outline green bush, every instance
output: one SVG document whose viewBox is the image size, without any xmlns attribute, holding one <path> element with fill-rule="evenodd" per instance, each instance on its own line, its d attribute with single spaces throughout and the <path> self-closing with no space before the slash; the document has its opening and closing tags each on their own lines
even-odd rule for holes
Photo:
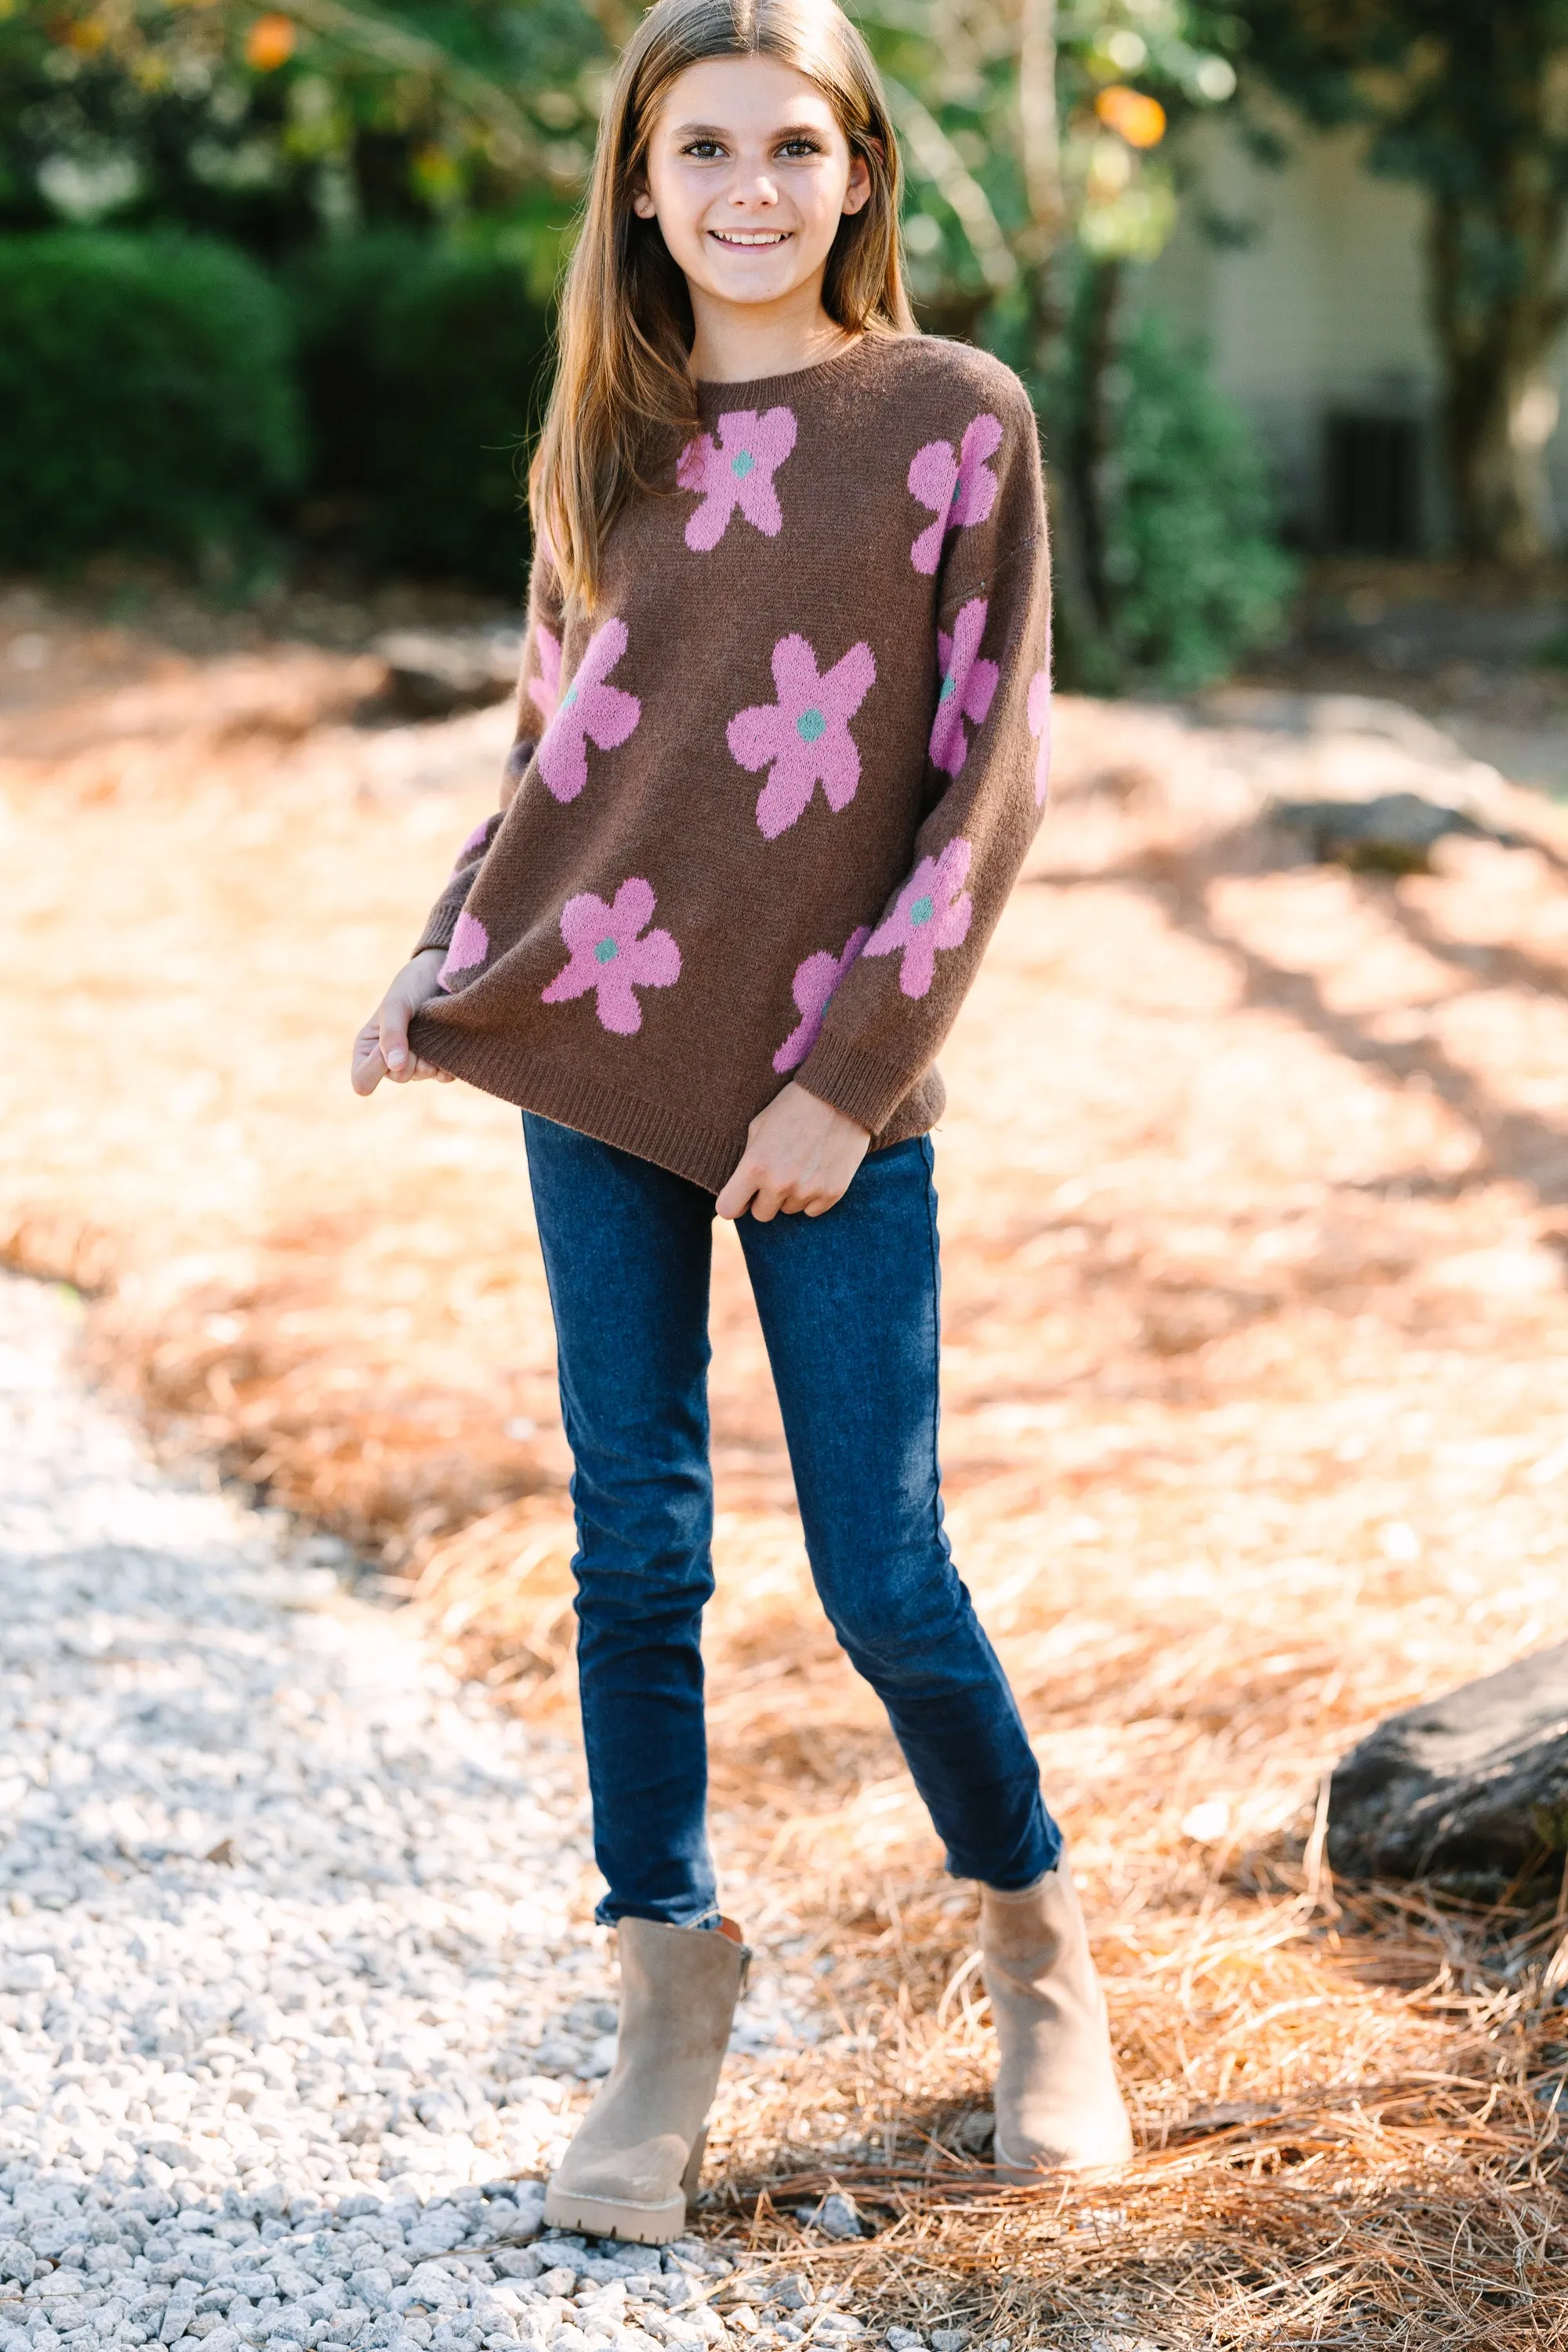
<svg viewBox="0 0 1568 2352">
<path fill-rule="evenodd" d="M 300 449 L 285 306 L 268 278 L 240 253 L 206 239 L 58 231 L 0 239 L 0 563 L 50 569 L 107 548 L 193 558 L 253 540 L 278 499 L 298 480 Z"/>
<path fill-rule="evenodd" d="M 549 320 L 519 267 L 492 251 L 390 233 L 343 241 L 300 263 L 291 278 L 311 446 L 311 492 L 328 509 L 341 504 L 351 516 L 360 553 L 378 566 L 443 574 L 521 593 L 529 546 L 520 478 L 520 454 L 538 409 L 547 364 Z"/>
<path fill-rule="evenodd" d="M 1163 688 L 1187 692 L 1227 673 L 1240 655 L 1277 635 L 1296 567 L 1279 543 L 1274 502 L 1265 464 L 1245 420 L 1212 385 L 1197 352 L 1177 349 L 1163 320 L 1146 313 L 1121 345 L 1113 392 L 1115 437 L 1104 488 L 1105 568 L 1115 648 L 1124 673 Z"/>
</svg>

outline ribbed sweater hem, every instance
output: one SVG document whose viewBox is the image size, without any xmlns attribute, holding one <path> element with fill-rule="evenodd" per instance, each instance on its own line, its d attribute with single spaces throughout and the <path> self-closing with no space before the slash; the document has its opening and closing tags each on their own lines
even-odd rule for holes
<svg viewBox="0 0 1568 2352">
<path fill-rule="evenodd" d="M 500 1098 L 657 1164 L 717 1193 L 737 1165 L 745 1141 L 744 1130 L 731 1137 L 700 1120 L 557 1064 L 520 1056 L 514 1042 L 426 1024 L 416 1016 L 409 1030 L 414 1050 L 458 1077 Z"/>
<path fill-rule="evenodd" d="M 696 1118 L 552 1062 L 521 1057 L 512 1042 L 449 1029 L 416 1016 L 408 1031 L 413 1050 L 442 1068 L 499 1098 L 654 1163 L 716 1195 L 734 1171 L 745 1146 L 746 1129 L 729 1135 Z M 934 1067 L 910 1089 L 873 1136 L 872 1150 L 884 1149 L 930 1130 L 944 1107 L 944 1091 Z"/>
</svg>

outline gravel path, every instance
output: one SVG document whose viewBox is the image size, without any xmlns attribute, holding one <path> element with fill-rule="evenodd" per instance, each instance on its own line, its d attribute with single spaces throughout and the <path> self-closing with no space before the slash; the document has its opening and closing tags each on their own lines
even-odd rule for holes
<svg viewBox="0 0 1568 2352">
<path fill-rule="evenodd" d="M 69 1375 L 69 1303 L 43 1287 L 0 1277 L 0 2350 L 204 2341 L 209 2352 L 268 2342 L 281 2347 L 498 2347 L 523 2342 L 554 2352 L 729 2340 L 706 2295 L 730 2263 L 691 2241 L 658 2255 L 541 2237 L 539 2176 L 551 2163 L 585 2085 L 611 2063 L 614 2017 L 599 1951 L 583 1934 L 585 1808 L 572 1751 L 500 1717 L 424 1654 L 405 1621 L 343 1592 L 331 1566 L 288 1555 L 268 1520 L 160 1475 L 110 1414 Z M 754 2008 L 739 2045 L 759 2047 L 790 2026 Z M 752 2339 L 783 2345 L 804 2332 L 784 2305 Z M 813 2336 L 854 2336 L 859 2324 L 835 2310 L 812 2315 Z"/>
</svg>

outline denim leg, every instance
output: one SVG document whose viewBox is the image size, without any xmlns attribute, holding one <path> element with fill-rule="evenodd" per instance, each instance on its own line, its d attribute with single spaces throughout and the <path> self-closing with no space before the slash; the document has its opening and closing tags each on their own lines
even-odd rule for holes
<svg viewBox="0 0 1568 2352">
<path fill-rule="evenodd" d="M 715 1879 L 705 1829 L 707 1771 L 700 1621 L 711 1590 L 712 1501 L 707 1394 L 712 1197 L 696 1186 L 631 1155 L 532 1114 L 523 1114 L 531 1181 L 557 1336 L 561 1404 L 574 1462 L 579 1682 L 597 1862 L 609 1889 L 596 1914 L 605 1925 L 628 1915 L 685 1927 L 715 1919 Z"/>
<path fill-rule="evenodd" d="M 950 1871 L 1006 1889 L 1025 1888 L 1056 1864 L 1062 1842 L 1041 1801 L 1038 1770 L 1009 1685 L 952 1564 L 943 1528 L 937 1450 L 940 1281 L 932 1147 L 921 1137 L 868 1157 L 845 1197 L 823 1217 L 742 1218 L 739 1228 L 779 1395 L 810 1559 L 823 1605 L 852 1663 L 877 1690 L 947 1853 Z"/>
</svg>

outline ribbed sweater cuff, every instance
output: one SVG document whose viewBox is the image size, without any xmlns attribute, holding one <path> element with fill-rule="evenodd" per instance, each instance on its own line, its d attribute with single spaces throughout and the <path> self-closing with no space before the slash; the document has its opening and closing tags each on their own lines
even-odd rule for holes
<svg viewBox="0 0 1568 2352">
<path fill-rule="evenodd" d="M 451 902 L 442 899 L 432 911 L 421 934 L 411 953 L 416 955 L 429 949 L 448 950 L 451 946 L 458 918 L 462 910 L 463 902 L 460 898 Z"/>
<path fill-rule="evenodd" d="M 896 1107 L 908 1096 L 919 1075 L 895 1068 L 880 1058 L 823 1033 L 795 1077 L 807 1090 L 865 1127 L 873 1137 L 880 1133 Z"/>
</svg>

